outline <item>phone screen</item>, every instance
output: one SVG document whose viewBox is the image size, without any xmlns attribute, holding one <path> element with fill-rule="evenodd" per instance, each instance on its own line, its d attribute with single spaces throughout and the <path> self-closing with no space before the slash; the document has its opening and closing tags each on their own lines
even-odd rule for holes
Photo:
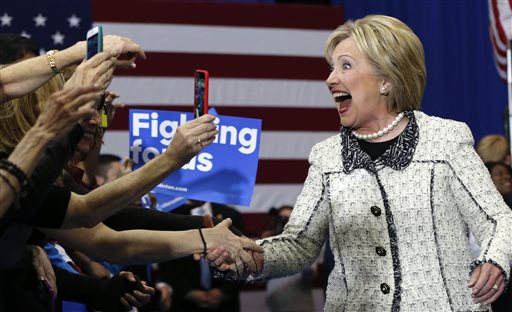
<svg viewBox="0 0 512 312">
<path fill-rule="evenodd" d="M 98 33 L 97 33 L 87 39 L 87 59 L 89 59 L 98 53 Z"/>
<path fill-rule="evenodd" d="M 97 25 L 89 30 L 87 33 L 86 40 L 87 38 L 87 43 L 86 58 L 89 59 L 91 58 L 98 53 L 103 51 L 103 34 L 102 27 L 101 25 Z"/>
<path fill-rule="evenodd" d="M 201 70 L 195 71 L 194 88 L 194 117 L 196 118 L 201 116 L 207 113 L 208 109 L 208 72 Z"/>
</svg>

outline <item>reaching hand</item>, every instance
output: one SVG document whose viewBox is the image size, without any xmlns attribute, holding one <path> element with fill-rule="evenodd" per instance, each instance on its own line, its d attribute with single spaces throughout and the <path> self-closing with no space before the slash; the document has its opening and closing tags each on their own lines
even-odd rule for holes
<svg viewBox="0 0 512 312">
<path fill-rule="evenodd" d="M 124 107 L 125 105 L 121 103 L 114 103 L 114 100 L 119 97 L 119 94 L 107 90 L 105 93 L 105 97 L 104 104 L 106 109 L 108 124 L 109 126 L 113 120 L 115 116 L 116 109 Z"/>
<path fill-rule="evenodd" d="M 132 291 L 129 293 L 125 293 L 120 299 L 122 305 L 126 311 L 132 311 L 133 307 L 139 308 L 144 305 L 151 301 L 151 295 L 155 294 L 155 289 L 151 287 L 147 286 L 146 281 L 141 281 L 139 286 L 140 288 Z M 123 271 L 119 273 L 119 277 L 120 276 L 135 284 L 138 282 L 132 272 Z"/>
<path fill-rule="evenodd" d="M 101 95 L 101 87 L 88 85 L 90 86 L 72 87 L 53 93 L 47 100 L 45 108 L 36 121 L 35 127 L 40 127 L 45 130 L 48 134 L 56 138 L 67 133 L 80 119 L 89 117 L 96 113 L 94 106 L 95 101 L 99 99 Z"/>
<path fill-rule="evenodd" d="M 172 159 L 174 159 L 181 166 L 185 165 L 189 160 L 205 147 L 214 141 L 215 136 L 218 132 L 217 128 L 213 123 L 215 117 L 211 115 L 204 115 L 180 126 L 176 131 L 170 144 L 165 153 Z"/>
<path fill-rule="evenodd" d="M 45 251 L 41 247 L 33 245 L 26 245 L 25 250 L 28 257 L 27 261 L 28 260 L 35 270 L 39 280 L 43 282 L 49 290 L 53 300 L 57 297 L 57 292 L 56 277 L 49 259 Z"/>
<path fill-rule="evenodd" d="M 244 236 L 240 237 L 233 234 L 229 229 L 231 225 L 231 219 L 228 218 L 223 221 L 213 228 L 211 229 L 204 229 L 206 239 L 209 252 L 206 257 L 210 264 L 216 267 L 220 270 L 224 270 L 231 269 L 239 275 L 243 272 L 255 272 L 261 269 L 254 260 L 253 256 L 253 252 L 258 253 L 263 253 L 263 249 L 252 240 Z"/>
<path fill-rule="evenodd" d="M 503 292 L 506 287 L 503 274 L 500 269 L 496 265 L 489 263 L 485 263 L 475 268 L 468 283 L 468 287 L 472 288 L 472 299 L 475 304 L 481 303 L 488 304 L 493 303 Z"/>
<path fill-rule="evenodd" d="M 122 162 L 118 177 L 119 178 L 133 171 L 133 160 L 127 157 L 125 157 Z"/>
<path fill-rule="evenodd" d="M 112 52 L 102 52 L 97 54 L 89 60 L 85 60 L 78 66 L 76 68 L 73 74 L 65 84 L 65 88 L 71 87 L 75 87 L 92 84 L 96 84 L 101 86 L 104 91 L 107 88 L 113 77 L 113 72 L 115 68 L 115 64 L 116 60 Z"/>
<path fill-rule="evenodd" d="M 116 67 L 123 68 L 136 68 L 135 61 L 138 56 L 146 60 L 146 55 L 141 46 L 129 38 L 113 35 L 104 36 L 103 40 L 104 51 L 110 51 L 117 56 Z"/>
</svg>

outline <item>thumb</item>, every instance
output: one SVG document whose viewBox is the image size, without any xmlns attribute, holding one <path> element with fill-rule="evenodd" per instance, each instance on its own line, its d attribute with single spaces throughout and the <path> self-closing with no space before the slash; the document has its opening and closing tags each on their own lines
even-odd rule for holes
<svg viewBox="0 0 512 312">
<path fill-rule="evenodd" d="M 240 240 L 241 238 L 242 245 L 244 249 L 248 249 L 256 252 L 263 253 L 264 251 L 264 249 L 262 247 L 255 243 L 256 242 L 246 237 L 241 237 Z"/>
<path fill-rule="evenodd" d="M 216 226 L 218 226 L 228 228 L 232 225 L 232 220 L 229 218 L 227 218 L 225 219 Z"/>
<path fill-rule="evenodd" d="M 481 271 L 481 265 L 478 265 L 473 271 L 471 275 L 471 277 L 468 283 L 468 287 L 473 287 L 477 281 Z"/>
</svg>

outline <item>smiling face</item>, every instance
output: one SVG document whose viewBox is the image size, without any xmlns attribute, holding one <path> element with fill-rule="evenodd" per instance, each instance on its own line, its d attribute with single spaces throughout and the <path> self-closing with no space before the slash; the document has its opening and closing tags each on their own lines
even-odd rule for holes
<svg viewBox="0 0 512 312">
<path fill-rule="evenodd" d="M 497 164 L 490 170 L 491 178 L 495 185 L 498 190 L 502 195 L 507 194 L 512 192 L 512 178 L 511 174 L 510 169 L 505 166 L 507 165 L 501 164 Z"/>
<path fill-rule="evenodd" d="M 94 145 L 96 138 L 96 134 L 101 121 L 100 116 L 97 111 L 91 118 L 86 119 L 80 122 L 83 130 L 84 130 L 84 134 L 82 138 L 75 148 L 73 159 L 74 162 L 78 162 L 84 160 L 87 155 L 91 149 Z"/>
<path fill-rule="evenodd" d="M 344 127 L 348 127 L 359 132 L 374 132 L 379 130 L 390 122 L 396 114 L 388 112 L 387 98 L 379 92 L 383 86 L 389 93 L 391 88 L 390 84 L 384 80 L 377 78 L 373 69 L 367 60 L 358 48 L 354 40 L 350 37 L 341 41 L 335 48 L 330 58 L 332 61 L 332 71 L 327 80 L 326 83 L 336 103 L 341 123 Z"/>
</svg>

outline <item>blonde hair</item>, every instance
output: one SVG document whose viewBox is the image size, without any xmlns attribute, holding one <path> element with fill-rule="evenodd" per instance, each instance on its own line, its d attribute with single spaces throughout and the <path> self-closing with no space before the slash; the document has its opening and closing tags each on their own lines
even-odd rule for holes
<svg viewBox="0 0 512 312">
<path fill-rule="evenodd" d="M 350 20 L 333 31 L 325 44 L 324 53 L 328 62 L 332 64 L 332 54 L 337 45 L 345 39 L 350 38 L 354 40 L 358 48 L 374 69 L 376 77 L 388 81 L 392 87 L 389 94 L 388 110 L 395 112 L 410 110 L 419 110 L 426 82 L 426 72 L 423 47 L 419 39 L 407 25 L 395 18 L 382 15 L 369 15 L 363 18 L 354 21 Z"/>
<path fill-rule="evenodd" d="M 57 75 L 44 84 L 35 91 L 25 95 L 3 103 L 0 107 L 0 151 L 8 153 L 12 151 L 30 128 L 35 124 L 38 117 L 45 108 L 46 101 L 51 94 L 63 88 L 63 78 Z M 1 65 L 0 68 L 6 67 L 5 65 Z"/>
<path fill-rule="evenodd" d="M 476 147 L 476 151 L 484 163 L 489 162 L 501 162 L 505 161 L 506 157 L 509 153 L 509 145 L 506 138 L 502 135 L 492 134 L 483 137 L 478 143 Z"/>
</svg>

